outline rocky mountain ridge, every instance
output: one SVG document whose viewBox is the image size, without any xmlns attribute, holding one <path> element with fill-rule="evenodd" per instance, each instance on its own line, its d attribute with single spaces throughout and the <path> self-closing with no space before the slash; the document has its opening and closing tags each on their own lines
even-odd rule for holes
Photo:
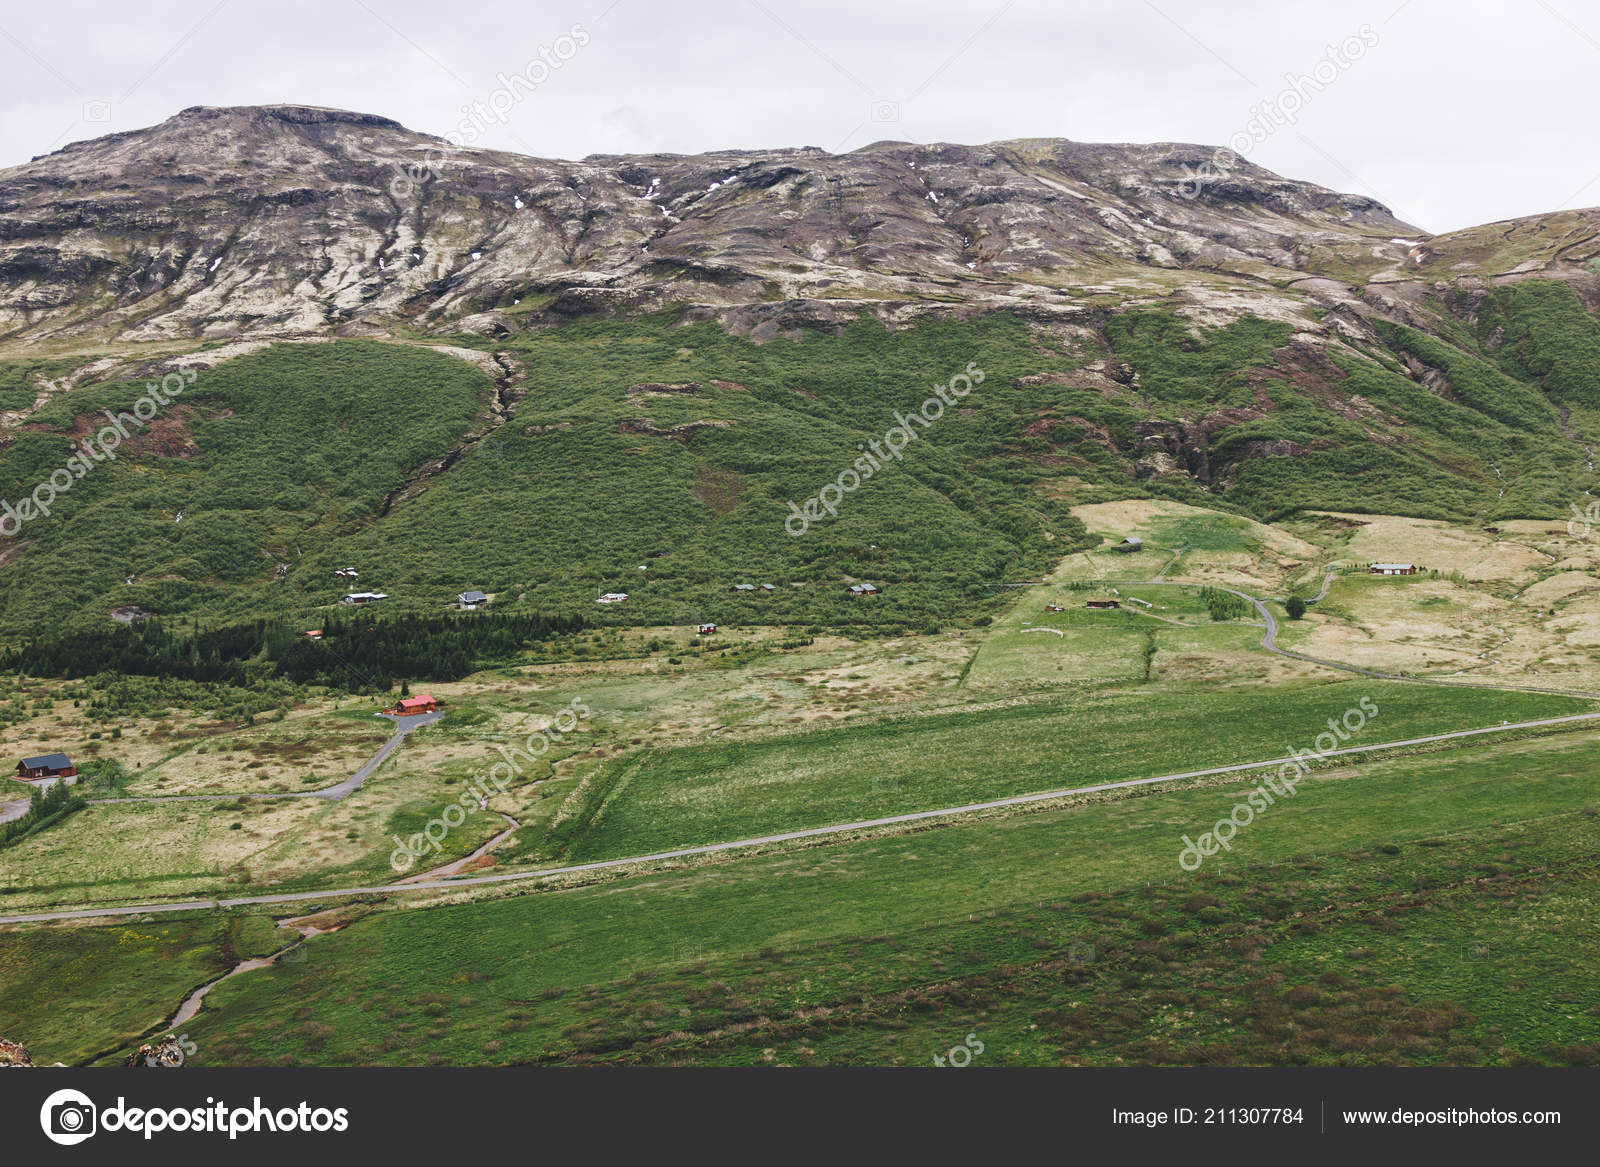
<svg viewBox="0 0 1600 1167">
<path fill-rule="evenodd" d="M 1095 145 L 1056 139 L 1024 139 L 973 146 L 879 142 L 840 156 L 812 148 L 551 160 L 455 146 L 382 117 L 301 106 L 188 109 L 155 127 L 86 141 L 0 172 L 0 341 L 156 341 L 397 331 L 506 333 L 590 313 L 689 307 L 746 332 L 838 323 L 869 312 L 891 322 L 1004 309 L 1041 321 L 1078 319 L 1112 303 L 1166 303 L 1211 324 L 1251 313 L 1311 325 L 1307 305 L 1332 315 L 1326 329 L 1358 335 L 1372 311 L 1403 319 L 1436 281 L 1520 275 L 1454 252 L 1481 244 L 1470 232 L 1430 238 L 1373 200 L 1282 178 L 1244 160 L 1218 178 L 1194 181 L 1214 152 L 1199 144 Z M 1591 292 L 1596 213 L 1571 212 L 1550 240 L 1552 216 L 1501 226 L 1502 242 L 1533 235 L 1532 271 L 1556 267 Z"/>
</svg>

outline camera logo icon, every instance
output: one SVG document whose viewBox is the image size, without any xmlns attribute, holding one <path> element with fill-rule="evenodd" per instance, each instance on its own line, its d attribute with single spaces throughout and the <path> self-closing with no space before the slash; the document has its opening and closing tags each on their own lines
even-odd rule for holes
<svg viewBox="0 0 1600 1167">
<path fill-rule="evenodd" d="M 40 1117 L 41 1125 L 46 1136 L 59 1145 L 76 1145 L 94 1135 L 97 1129 L 97 1107 L 86 1095 L 74 1089 L 63 1089 L 50 1094 L 41 1106 Z"/>
<path fill-rule="evenodd" d="M 882 123 L 898 122 L 900 118 L 900 106 L 897 102 L 882 100 L 878 100 L 873 102 L 870 108 L 870 121 Z"/>
<path fill-rule="evenodd" d="M 112 114 L 112 104 L 108 101 L 96 99 L 85 102 L 83 106 L 83 121 L 88 122 L 107 122 L 111 120 Z"/>
</svg>

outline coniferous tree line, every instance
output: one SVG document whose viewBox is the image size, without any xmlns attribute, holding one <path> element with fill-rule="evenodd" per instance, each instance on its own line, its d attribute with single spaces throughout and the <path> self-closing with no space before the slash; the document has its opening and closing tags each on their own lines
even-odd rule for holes
<svg viewBox="0 0 1600 1167">
<path fill-rule="evenodd" d="M 109 672 L 241 685 L 277 676 L 297 683 L 336 686 L 352 690 L 389 689 L 397 676 L 426 681 L 458 680 L 487 663 L 511 659 L 532 643 L 576 632 L 587 626 L 584 617 L 513 613 L 380 617 L 368 612 L 327 613 L 318 640 L 304 637 L 300 626 L 273 619 L 203 630 L 171 628 L 158 619 L 105 631 L 81 630 L 32 639 L 0 655 L 0 667 L 37 676 L 87 677 Z"/>
</svg>

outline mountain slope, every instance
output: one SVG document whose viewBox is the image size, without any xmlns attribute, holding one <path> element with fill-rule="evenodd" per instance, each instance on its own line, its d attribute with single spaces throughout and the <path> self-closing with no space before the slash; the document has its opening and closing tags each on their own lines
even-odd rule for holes
<svg viewBox="0 0 1600 1167">
<path fill-rule="evenodd" d="M 1152 494 L 1270 520 L 1310 508 L 1399 513 L 1466 522 L 1563 515 L 1595 485 L 1592 450 L 1600 441 L 1597 213 L 1566 212 L 1429 238 L 1371 200 L 1281 178 L 1243 161 L 1221 180 L 1195 183 L 1209 149 L 1022 140 L 979 146 L 876 144 L 838 157 L 813 149 L 551 161 L 449 146 L 372 115 L 282 106 L 188 110 L 154 128 L 78 144 L 0 175 L 0 497 L 18 502 L 146 379 L 184 369 L 196 388 L 53 510 L 0 541 L 0 622 L 24 631 L 57 614 L 102 623 L 115 611 L 237 620 L 264 609 L 308 614 L 346 589 L 331 571 L 353 562 L 400 607 L 431 610 L 468 586 L 546 606 L 587 608 L 608 587 L 635 595 L 613 618 L 916 622 L 982 609 L 1002 585 L 1041 571 L 1084 537 L 1071 505 Z M 986 371 L 982 388 L 948 411 L 896 462 L 795 539 L 783 523 L 932 391 L 971 365 Z M 725 598 L 738 581 L 780 584 L 760 609 Z M 860 578 L 891 585 L 870 607 L 849 600 L 844 584 Z"/>
</svg>

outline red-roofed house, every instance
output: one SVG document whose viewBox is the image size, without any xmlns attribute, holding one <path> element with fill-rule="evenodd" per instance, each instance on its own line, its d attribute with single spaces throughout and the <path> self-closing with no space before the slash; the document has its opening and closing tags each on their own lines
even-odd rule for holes
<svg viewBox="0 0 1600 1167">
<path fill-rule="evenodd" d="M 438 701 L 428 693 L 416 696 L 403 698 L 391 709 L 386 711 L 399 716 L 410 716 L 432 712 L 438 708 Z"/>
</svg>

